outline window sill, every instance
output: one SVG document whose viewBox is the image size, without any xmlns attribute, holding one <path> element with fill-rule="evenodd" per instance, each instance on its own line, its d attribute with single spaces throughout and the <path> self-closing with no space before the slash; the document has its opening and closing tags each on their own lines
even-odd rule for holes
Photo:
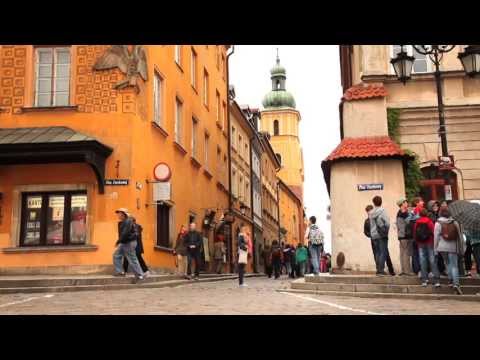
<svg viewBox="0 0 480 360">
<path fill-rule="evenodd" d="M 94 245 L 72 245 L 70 246 L 39 246 L 21 247 L 17 247 L 3 248 L 2 251 L 7 254 L 18 253 L 39 253 L 62 252 L 87 252 L 94 251 L 98 250 L 98 246 Z"/>
<path fill-rule="evenodd" d="M 184 71 L 181 65 L 175 60 L 176 61 L 174 61 L 179 70 L 183 73 L 184 73 Z"/>
<path fill-rule="evenodd" d="M 152 126 L 158 130 L 164 137 L 168 137 L 169 136 L 168 132 L 164 129 L 158 124 L 157 123 L 152 121 Z"/>
<path fill-rule="evenodd" d="M 155 251 L 165 252 L 173 254 L 174 250 L 173 248 L 166 247 L 155 245 L 154 248 Z"/>
<path fill-rule="evenodd" d="M 204 168 L 204 173 L 209 179 L 213 178 L 213 176 L 211 172 L 206 168 Z"/>
<path fill-rule="evenodd" d="M 200 168 L 201 166 L 201 164 L 196 158 L 192 156 L 191 159 L 192 164 L 197 168 Z"/>
<path fill-rule="evenodd" d="M 176 141 L 173 142 L 173 143 L 175 147 L 183 156 L 187 154 L 187 150 L 179 143 Z"/>
<path fill-rule="evenodd" d="M 56 111 L 76 111 L 78 110 L 78 106 L 51 106 L 49 107 L 21 107 L 21 111 L 24 112 L 37 112 Z"/>
</svg>

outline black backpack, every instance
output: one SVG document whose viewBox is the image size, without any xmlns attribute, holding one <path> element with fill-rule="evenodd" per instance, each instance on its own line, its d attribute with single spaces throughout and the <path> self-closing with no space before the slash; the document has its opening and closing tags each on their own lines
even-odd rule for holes
<svg viewBox="0 0 480 360">
<path fill-rule="evenodd" d="M 415 235 L 415 239 L 420 242 L 424 242 L 428 240 L 432 235 L 432 233 L 427 223 L 421 223 L 417 224 Z"/>
</svg>

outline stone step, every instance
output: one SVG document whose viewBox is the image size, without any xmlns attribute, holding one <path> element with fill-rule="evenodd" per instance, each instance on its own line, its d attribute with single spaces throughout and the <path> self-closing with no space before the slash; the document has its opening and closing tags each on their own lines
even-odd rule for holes
<svg viewBox="0 0 480 360">
<path fill-rule="evenodd" d="M 476 295 L 461 295 L 463 296 L 448 294 L 424 294 L 402 293 L 383 293 L 363 292 L 341 291 L 325 291 L 315 290 L 293 289 L 277 289 L 278 292 L 302 294 L 316 295 L 335 296 L 357 297 L 364 298 L 378 298 L 403 299 L 426 300 L 446 300 L 469 301 L 475 301 L 480 302 L 480 296 Z"/>
<path fill-rule="evenodd" d="M 239 276 L 235 274 L 226 274 L 222 275 L 212 274 L 201 274 L 199 281 L 186 280 L 179 276 L 175 275 L 152 275 L 148 277 L 143 281 L 137 284 L 133 284 L 133 276 L 124 277 L 102 276 L 97 275 L 93 276 L 81 276 L 61 277 L 55 276 L 34 278 L 34 276 L 19 279 L 15 276 L 9 277 L 6 280 L 5 277 L 0 278 L 0 294 L 23 293 L 48 292 L 76 291 L 91 290 L 115 290 L 131 288 L 142 288 L 172 286 L 200 282 L 217 281 L 235 279 Z M 246 277 L 252 277 L 259 276 L 258 274 L 246 274 Z"/>
<path fill-rule="evenodd" d="M 386 284 L 356 284 L 334 283 L 316 283 L 300 281 L 293 281 L 290 288 L 294 289 L 309 290 L 330 291 L 361 292 L 384 293 L 402 293 L 425 294 L 454 294 L 454 290 L 447 285 L 444 285 L 439 288 L 434 288 L 432 284 L 430 284 L 426 287 L 422 287 L 421 285 L 408 285 Z M 474 295 L 480 292 L 480 286 L 465 285 L 461 287 L 464 294 L 470 294 Z"/>
<path fill-rule="evenodd" d="M 310 283 L 331 283 L 354 284 L 380 284 L 403 285 L 421 285 L 421 280 L 416 276 L 382 276 L 368 275 L 370 276 L 362 275 L 338 275 L 324 274 L 326 275 L 310 276 L 305 276 L 305 282 Z M 463 287 L 465 285 L 480 286 L 480 278 L 472 278 L 462 277 L 460 279 L 460 283 Z M 440 280 L 441 284 L 448 284 L 448 278 L 442 276 Z"/>
</svg>

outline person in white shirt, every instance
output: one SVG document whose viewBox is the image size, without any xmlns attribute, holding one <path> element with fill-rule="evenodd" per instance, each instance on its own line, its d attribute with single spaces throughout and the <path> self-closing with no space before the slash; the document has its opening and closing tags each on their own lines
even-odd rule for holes
<svg viewBox="0 0 480 360">
<path fill-rule="evenodd" d="M 323 252 L 324 237 L 323 233 L 316 224 L 316 217 L 312 215 L 309 219 L 309 224 L 306 230 L 305 237 L 305 242 L 310 244 L 310 249 L 311 259 L 313 270 L 314 275 L 318 275 L 319 273 L 320 258 Z"/>
</svg>

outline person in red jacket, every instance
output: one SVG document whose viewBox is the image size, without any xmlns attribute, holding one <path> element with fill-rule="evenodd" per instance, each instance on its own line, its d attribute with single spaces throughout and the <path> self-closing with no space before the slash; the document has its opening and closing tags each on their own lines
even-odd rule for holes
<svg viewBox="0 0 480 360">
<path fill-rule="evenodd" d="M 428 285 L 428 266 L 430 265 L 434 276 L 433 281 L 436 288 L 440 287 L 440 283 L 439 281 L 440 277 L 438 269 L 436 265 L 434 251 L 434 225 L 431 219 L 429 218 L 427 209 L 422 209 L 420 212 L 420 218 L 415 222 L 413 232 L 418 247 L 420 260 L 421 272 L 422 286 L 425 287 Z"/>
</svg>

